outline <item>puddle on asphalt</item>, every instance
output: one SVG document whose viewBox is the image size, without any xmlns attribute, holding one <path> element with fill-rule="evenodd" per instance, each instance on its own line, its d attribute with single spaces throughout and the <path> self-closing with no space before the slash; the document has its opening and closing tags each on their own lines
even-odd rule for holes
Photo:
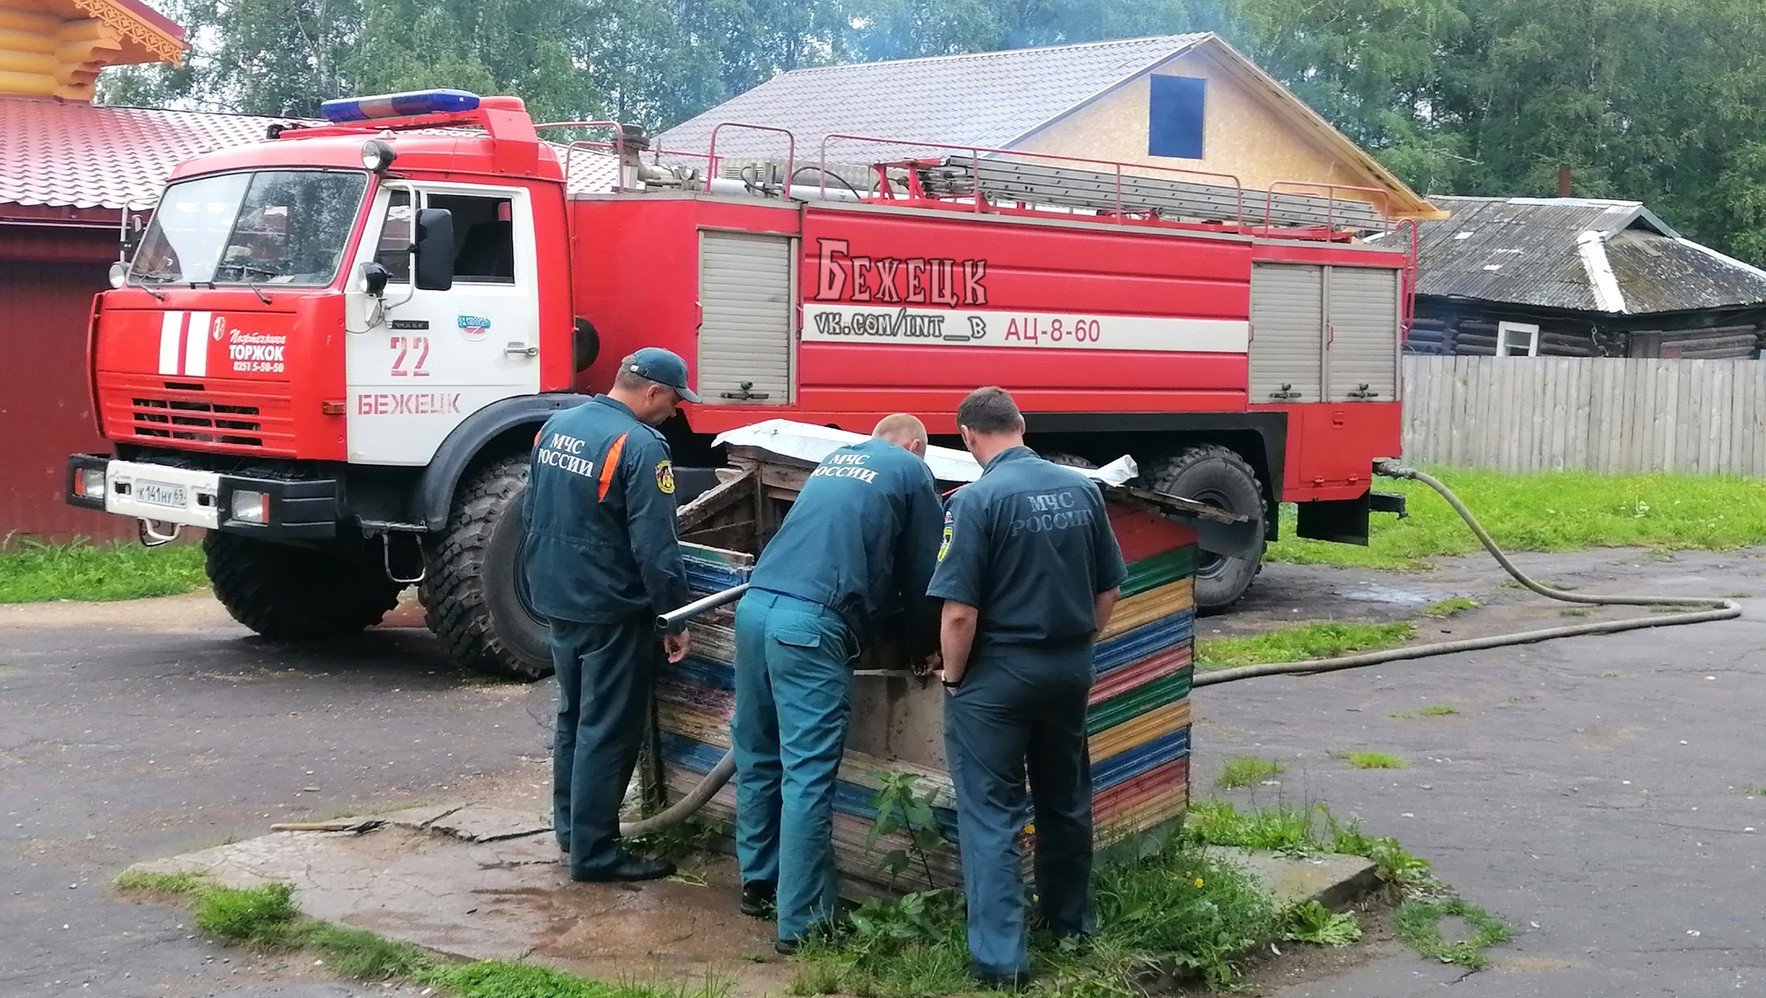
<svg viewBox="0 0 1766 998">
<path fill-rule="evenodd" d="M 1333 590 L 1334 595 L 1347 600 L 1405 607 L 1419 607 L 1431 604 L 1452 595 L 1431 591 L 1421 591 L 1379 584 L 1367 583 L 1356 587 Z"/>
</svg>

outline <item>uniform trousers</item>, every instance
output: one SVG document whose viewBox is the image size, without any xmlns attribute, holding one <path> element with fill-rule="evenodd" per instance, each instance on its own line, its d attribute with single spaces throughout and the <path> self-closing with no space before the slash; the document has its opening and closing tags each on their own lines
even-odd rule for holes
<svg viewBox="0 0 1766 998">
<path fill-rule="evenodd" d="M 850 715 L 851 661 L 857 652 L 856 639 L 840 615 L 820 604 L 762 590 L 752 590 L 741 599 L 736 612 L 736 700 L 732 737 L 736 760 L 736 844 L 743 881 L 777 884 L 777 938 L 794 942 L 814 925 L 833 921 L 838 906 L 838 878 L 832 841 L 836 776 L 843 754 Z"/>
<path fill-rule="evenodd" d="M 554 829 L 561 849 L 568 853 L 572 877 L 591 877 L 619 865 L 624 855 L 618 840 L 619 813 L 639 755 L 661 651 L 652 614 L 644 613 L 615 624 L 598 624 L 552 619 L 550 647 L 559 688 L 554 745 Z"/>
<path fill-rule="evenodd" d="M 1041 914 L 1056 936 L 1088 935 L 1094 928 L 1090 891 L 1093 842 L 1091 775 L 1086 732 L 1087 700 L 1092 681 L 1092 645 L 1088 644 L 1051 649 L 1030 645 L 992 647 L 971 662 L 960 685 L 945 698 L 944 731 L 947 757 L 956 795 L 959 839 L 967 907 L 968 945 L 975 969 L 998 976 L 1029 972 L 1020 835 L 1034 815 L 1034 878 Z"/>
</svg>

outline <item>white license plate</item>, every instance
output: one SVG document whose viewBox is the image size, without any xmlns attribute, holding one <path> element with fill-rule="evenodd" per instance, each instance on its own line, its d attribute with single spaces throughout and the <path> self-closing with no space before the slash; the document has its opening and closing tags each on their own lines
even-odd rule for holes
<svg viewBox="0 0 1766 998">
<path fill-rule="evenodd" d="M 185 486 L 150 482 L 137 482 L 133 489 L 134 498 L 140 502 L 154 505 L 181 509 L 187 507 L 187 490 Z"/>
</svg>

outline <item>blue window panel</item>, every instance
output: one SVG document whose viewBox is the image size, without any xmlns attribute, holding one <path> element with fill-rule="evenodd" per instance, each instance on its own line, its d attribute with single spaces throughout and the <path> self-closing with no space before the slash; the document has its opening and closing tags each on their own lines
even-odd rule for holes
<svg viewBox="0 0 1766 998">
<path fill-rule="evenodd" d="M 1149 155 L 1165 157 L 1199 159 L 1203 157 L 1204 115 L 1206 80 L 1200 78 L 1154 75 L 1150 77 Z"/>
</svg>

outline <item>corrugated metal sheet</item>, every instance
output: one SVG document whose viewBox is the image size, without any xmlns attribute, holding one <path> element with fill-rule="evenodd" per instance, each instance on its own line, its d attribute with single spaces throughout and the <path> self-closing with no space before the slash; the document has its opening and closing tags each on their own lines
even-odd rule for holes
<svg viewBox="0 0 1766 998">
<path fill-rule="evenodd" d="M 1580 231 L 1628 226 L 1642 206 L 1634 202 L 1598 201 L 1579 199 L 1513 199 L 1438 197 L 1432 201 L 1453 214 L 1447 221 L 1424 223 L 1420 226 L 1417 294 L 1467 298 L 1579 310 L 1595 310 L 1596 300 L 1575 242 Z"/>
<path fill-rule="evenodd" d="M 1766 273 L 1686 240 L 1639 202 L 1573 198 L 1487 198 L 1437 197 L 1431 200 L 1453 213 L 1451 219 L 1420 225 L 1417 294 L 1567 310 L 1628 314 L 1749 306 L 1766 300 Z M 1605 259 L 1616 279 L 1620 302 L 1604 301 L 1595 284 L 1605 276 L 1590 268 Z M 1589 231 L 1600 235 L 1586 253 L 1577 242 Z"/>
<path fill-rule="evenodd" d="M 797 162 L 817 162 L 822 139 L 828 132 L 1002 147 L 1114 85 L 1179 53 L 1209 36 L 1199 33 L 1053 47 L 822 67 L 789 71 L 660 135 L 663 149 L 700 153 L 709 147 L 712 129 L 720 122 L 745 121 L 790 129 L 797 139 Z M 783 138 L 727 128 L 718 135 L 719 155 L 783 157 Z M 832 160 L 850 159 L 860 146 L 829 148 Z"/>
<path fill-rule="evenodd" d="M 166 179 L 177 163 L 201 153 L 263 140 L 269 123 L 294 119 L 160 109 L 105 107 L 55 100 L 0 97 L 0 203 L 112 209 L 153 205 Z"/>
<path fill-rule="evenodd" d="M 1605 245 L 1606 257 L 1623 295 L 1627 313 L 1636 314 L 1766 303 L 1766 273 L 1690 242 L 1646 231 L 1630 230 L 1608 238 Z"/>
<path fill-rule="evenodd" d="M 93 295 L 107 286 L 106 262 L 8 262 L 0 267 L 0 538 L 16 534 L 64 540 L 78 534 L 103 540 L 133 536 L 133 521 L 69 507 L 62 501 L 63 479 L 69 453 L 109 450 L 93 428 L 85 365 L 86 329 Z M 98 232 L 99 248 L 109 248 L 111 236 Z"/>
</svg>

